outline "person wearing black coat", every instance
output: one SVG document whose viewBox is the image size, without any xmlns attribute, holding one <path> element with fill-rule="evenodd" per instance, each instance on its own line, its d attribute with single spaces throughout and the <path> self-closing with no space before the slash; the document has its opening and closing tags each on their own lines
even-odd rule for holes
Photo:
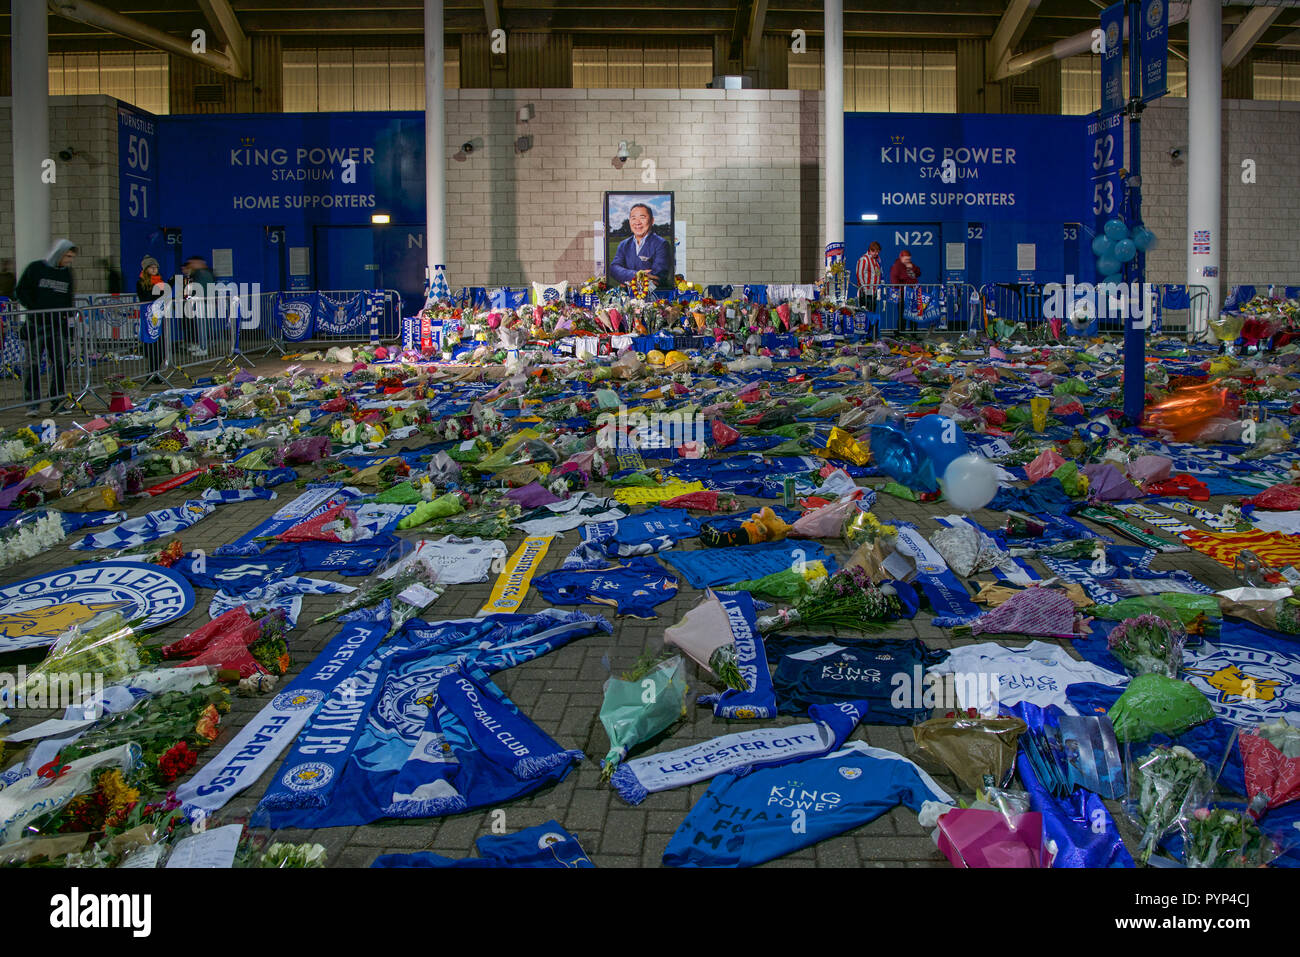
<svg viewBox="0 0 1300 957">
<path fill-rule="evenodd" d="M 65 373 L 69 364 L 68 325 L 73 313 L 74 290 L 71 266 L 79 250 L 68 239 L 57 239 L 45 259 L 33 261 L 26 267 L 15 288 L 15 296 L 27 310 L 37 311 L 35 315 L 24 316 L 21 335 L 27 352 L 23 378 L 25 402 L 32 403 L 26 415 L 33 417 L 41 415 L 38 407 L 41 397 L 40 369 L 43 356 L 47 360 L 50 384 L 50 415 L 58 414 L 62 407 L 65 393 Z"/>
</svg>

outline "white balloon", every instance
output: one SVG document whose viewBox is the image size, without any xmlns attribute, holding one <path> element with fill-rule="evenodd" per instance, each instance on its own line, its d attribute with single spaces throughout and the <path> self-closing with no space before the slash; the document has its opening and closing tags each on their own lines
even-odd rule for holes
<svg viewBox="0 0 1300 957">
<path fill-rule="evenodd" d="M 997 495 L 999 470 L 981 454 L 970 453 L 953 460 L 946 469 L 943 478 L 943 490 L 946 500 L 954 507 L 963 512 L 970 512 L 985 507 Z"/>
</svg>

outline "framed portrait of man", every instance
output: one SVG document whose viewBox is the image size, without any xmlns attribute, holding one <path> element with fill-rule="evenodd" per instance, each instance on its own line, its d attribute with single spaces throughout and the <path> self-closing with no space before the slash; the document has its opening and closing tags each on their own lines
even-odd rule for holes
<svg viewBox="0 0 1300 957">
<path fill-rule="evenodd" d="M 675 273 L 674 194 L 670 192 L 635 191 L 631 192 L 606 192 L 604 215 L 606 235 L 606 280 L 612 286 L 631 282 L 642 269 L 651 272 L 658 289 L 672 289 Z"/>
</svg>

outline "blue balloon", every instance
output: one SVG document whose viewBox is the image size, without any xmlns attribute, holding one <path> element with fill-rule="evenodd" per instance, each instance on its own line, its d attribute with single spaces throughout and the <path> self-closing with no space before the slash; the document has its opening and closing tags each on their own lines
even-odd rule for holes
<svg viewBox="0 0 1300 957">
<path fill-rule="evenodd" d="M 949 465 L 952 461 L 968 452 L 968 444 L 964 434 L 954 421 L 945 416 L 934 414 L 924 416 L 915 423 L 910 436 L 913 446 L 931 461 L 936 475 L 943 475 Z"/>
<path fill-rule="evenodd" d="M 1156 235 L 1151 231 L 1143 226 L 1138 226 L 1133 233 L 1132 238 L 1138 250 L 1145 252 L 1155 249 L 1158 245 L 1158 241 Z"/>
<path fill-rule="evenodd" d="M 1138 249 L 1133 239 L 1123 239 L 1115 242 L 1113 254 L 1115 258 L 1124 263 L 1130 262 L 1137 257 Z"/>
<path fill-rule="evenodd" d="M 1129 234 L 1128 228 L 1122 219 L 1118 217 L 1114 217 L 1106 222 L 1104 226 L 1104 232 L 1105 236 L 1115 242 L 1128 238 Z"/>
<path fill-rule="evenodd" d="M 908 435 L 900 426 L 891 421 L 871 426 L 870 433 L 870 446 L 874 464 L 888 477 L 914 490 L 929 492 L 937 491 L 939 487 L 930 461 L 916 449 Z"/>
<path fill-rule="evenodd" d="M 1120 272 L 1121 268 L 1121 263 L 1115 258 L 1109 256 L 1099 258 L 1097 264 L 1098 272 L 1104 275 L 1108 275 Z"/>
<path fill-rule="evenodd" d="M 1095 256 L 1107 256 L 1111 254 L 1114 243 L 1103 233 L 1098 233 L 1091 242 L 1091 249 Z"/>
</svg>

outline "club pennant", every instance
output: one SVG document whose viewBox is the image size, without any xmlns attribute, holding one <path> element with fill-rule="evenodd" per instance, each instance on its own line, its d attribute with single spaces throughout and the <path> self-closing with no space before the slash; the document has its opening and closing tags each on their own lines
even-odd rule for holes
<svg viewBox="0 0 1300 957">
<path fill-rule="evenodd" d="M 480 611 L 481 615 L 516 611 L 521 606 L 532 579 L 540 566 L 554 536 L 547 535 L 527 538 L 508 560 L 506 567 L 497 579 L 488 601 Z"/>
</svg>

